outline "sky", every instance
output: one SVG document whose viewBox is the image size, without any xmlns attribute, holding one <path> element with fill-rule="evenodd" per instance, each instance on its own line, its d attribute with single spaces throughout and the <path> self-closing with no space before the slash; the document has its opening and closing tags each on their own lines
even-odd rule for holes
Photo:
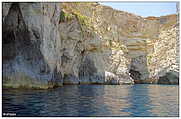
<svg viewBox="0 0 181 119">
<path fill-rule="evenodd" d="M 99 3 L 101 4 L 112 7 L 113 8 L 118 10 L 125 11 L 136 14 L 137 15 L 144 17 L 151 16 L 155 16 L 157 17 L 176 13 L 176 2 L 103 2 Z"/>
</svg>

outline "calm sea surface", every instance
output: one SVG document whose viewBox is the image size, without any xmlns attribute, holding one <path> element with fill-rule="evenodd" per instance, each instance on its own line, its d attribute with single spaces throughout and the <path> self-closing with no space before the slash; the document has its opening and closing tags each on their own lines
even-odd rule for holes
<svg viewBox="0 0 181 119">
<path fill-rule="evenodd" d="M 139 84 L 134 85 L 67 85 L 59 88 L 46 90 L 26 90 L 4 89 L 3 92 L 3 113 L 17 114 L 15 116 L 127 116 L 131 117 L 136 116 L 179 116 L 179 85 L 157 85 Z"/>
</svg>

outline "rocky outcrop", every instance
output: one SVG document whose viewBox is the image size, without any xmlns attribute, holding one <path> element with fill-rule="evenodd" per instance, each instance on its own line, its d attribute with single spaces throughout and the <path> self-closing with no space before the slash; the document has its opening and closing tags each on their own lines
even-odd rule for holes
<svg viewBox="0 0 181 119">
<path fill-rule="evenodd" d="M 58 32 L 58 25 L 60 9 L 58 4 L 40 3 L 3 3 L 3 86 L 11 87 L 15 88 L 19 87 L 32 88 L 47 88 L 62 85 L 61 74 L 59 67 L 60 60 L 58 56 L 60 52 L 60 38 Z"/>
<path fill-rule="evenodd" d="M 89 23 L 93 28 L 94 32 L 100 36 L 103 45 L 102 51 L 106 51 L 103 49 L 106 48 L 110 50 L 110 58 L 106 57 L 108 61 L 113 61 L 106 66 L 105 67 L 106 70 L 113 73 L 117 75 L 115 70 L 123 71 L 122 75 L 123 74 L 129 74 L 134 79 L 136 83 L 159 83 L 162 79 L 161 77 L 165 76 L 169 73 L 173 74 L 172 78 L 173 77 L 178 77 L 175 79 L 169 78 L 172 83 L 167 82 L 167 84 L 178 84 L 179 58 L 179 51 L 178 28 L 178 24 L 177 15 L 171 15 L 159 17 L 149 17 L 145 18 L 129 13 L 115 10 L 109 7 L 100 5 L 96 3 L 63 3 L 62 8 L 71 13 L 78 13 L 85 16 L 89 18 Z M 172 67 L 170 70 L 165 68 L 165 67 L 169 65 Z M 118 54 L 115 53 L 116 51 L 123 52 Z"/>
<path fill-rule="evenodd" d="M 159 38 L 159 39 L 155 41 L 154 48 L 154 52 L 149 54 L 147 57 L 148 57 L 148 63 L 149 63 L 148 67 L 150 74 L 150 78 L 154 78 L 154 80 L 153 82 L 161 84 L 178 84 L 179 82 L 179 45 L 178 30 L 178 24 L 171 26 L 168 28 L 160 31 Z"/>
<path fill-rule="evenodd" d="M 178 62 L 175 62 L 176 57 L 179 58 L 175 52 L 178 47 L 178 40 L 175 35 L 177 31 L 176 22 L 176 15 L 167 16 L 158 18 L 154 17 L 143 18 L 129 13 L 115 10 L 109 7 L 103 6 L 97 3 L 3 3 L 3 86 L 18 88 L 16 87 L 35 88 L 51 88 L 56 86 L 60 86 L 64 84 L 132 84 L 135 82 L 163 83 L 170 82 L 166 84 L 176 84 L 173 82 L 178 82 L 178 77 L 176 72 L 178 72 Z M 166 70 L 167 64 L 171 65 L 173 73 L 170 71 Z M 157 57 L 162 51 L 164 56 Z M 170 43 L 166 49 L 161 47 L 165 46 Z M 160 65 L 153 66 L 156 62 Z M 156 76 L 157 80 L 152 81 Z M 164 53 L 167 49 L 167 54 Z"/>
</svg>

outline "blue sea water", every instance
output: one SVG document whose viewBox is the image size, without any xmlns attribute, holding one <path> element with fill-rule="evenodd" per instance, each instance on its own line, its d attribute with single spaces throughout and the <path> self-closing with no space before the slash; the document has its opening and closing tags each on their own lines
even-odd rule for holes
<svg viewBox="0 0 181 119">
<path fill-rule="evenodd" d="M 3 89 L 3 96 L 2 94 L 3 101 L 2 106 L 3 106 L 2 110 L 4 115 L 9 113 L 12 114 L 17 114 L 14 116 L 113 116 L 130 117 L 157 116 L 161 117 L 170 116 L 179 117 L 179 85 L 160 85 L 138 84 L 134 85 L 66 85 L 62 87 L 54 89 L 42 90 L 31 90 Z"/>
</svg>

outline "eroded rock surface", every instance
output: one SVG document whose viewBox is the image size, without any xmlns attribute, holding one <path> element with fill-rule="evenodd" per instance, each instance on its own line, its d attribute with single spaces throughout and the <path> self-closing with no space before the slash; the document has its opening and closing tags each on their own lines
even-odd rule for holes
<svg viewBox="0 0 181 119">
<path fill-rule="evenodd" d="M 51 88 L 56 86 L 60 86 L 64 84 L 124 84 L 145 83 L 178 84 L 179 48 L 177 17 L 176 15 L 172 15 L 160 17 L 152 17 L 144 18 L 125 12 L 115 10 L 109 7 L 103 6 L 97 3 L 3 3 L 3 86 L 11 87 L 40 88 Z"/>
<path fill-rule="evenodd" d="M 3 24 L 3 84 L 4 86 L 16 88 L 16 87 L 35 88 L 47 88 L 62 85 L 61 76 L 62 78 L 61 72 L 59 68 L 59 64 L 60 60 L 58 57 L 60 52 L 59 52 L 61 44 L 60 43 L 60 38 L 58 32 L 58 27 L 59 15 L 60 9 L 58 4 L 40 3 L 31 3 L 33 4 L 27 3 L 6 3 L 7 5 L 3 5 L 3 14 L 4 19 Z M 6 14 L 4 14 L 4 11 L 6 11 Z"/>
</svg>

